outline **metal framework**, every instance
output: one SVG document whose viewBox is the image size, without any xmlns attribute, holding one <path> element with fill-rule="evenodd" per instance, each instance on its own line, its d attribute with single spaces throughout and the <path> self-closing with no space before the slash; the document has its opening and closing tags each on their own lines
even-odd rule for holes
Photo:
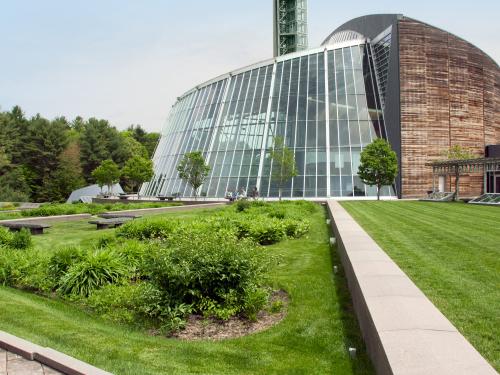
<svg viewBox="0 0 500 375">
<path fill-rule="evenodd" d="M 435 176 L 447 176 L 449 175 L 458 176 L 465 173 L 475 173 L 484 172 L 484 182 L 485 194 L 487 189 L 488 183 L 487 179 L 489 173 L 494 173 L 500 175 L 500 158 L 480 158 L 476 159 L 454 160 L 436 161 L 425 165 L 433 167 L 433 190 L 435 190 Z"/>
<path fill-rule="evenodd" d="M 274 20 L 273 19 L 274 29 L 274 55 L 275 57 L 295 52 L 306 50 L 308 46 L 307 13 L 307 0 L 273 0 Z"/>
</svg>

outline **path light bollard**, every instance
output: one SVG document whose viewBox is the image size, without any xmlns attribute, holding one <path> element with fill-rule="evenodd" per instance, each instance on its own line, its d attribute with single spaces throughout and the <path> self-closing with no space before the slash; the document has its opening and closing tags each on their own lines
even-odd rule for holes
<svg viewBox="0 0 500 375">
<path fill-rule="evenodd" d="M 327 225 L 330 225 L 331 221 L 331 219 L 327 219 L 326 222 Z"/>
<path fill-rule="evenodd" d="M 339 273 L 338 272 L 338 266 L 334 266 L 333 269 L 335 274 Z"/>
<path fill-rule="evenodd" d="M 352 359 L 356 358 L 356 352 L 357 352 L 356 348 L 350 347 L 349 350 L 349 354 L 351 358 Z"/>
<path fill-rule="evenodd" d="M 334 246 L 336 243 L 336 238 L 332 237 L 330 237 L 330 241 L 329 241 L 331 246 Z"/>
</svg>

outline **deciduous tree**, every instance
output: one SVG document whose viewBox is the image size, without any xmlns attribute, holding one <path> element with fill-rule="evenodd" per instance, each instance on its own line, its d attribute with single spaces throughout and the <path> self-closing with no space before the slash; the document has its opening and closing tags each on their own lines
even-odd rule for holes
<svg viewBox="0 0 500 375">
<path fill-rule="evenodd" d="M 279 199 L 281 202 L 283 185 L 292 178 L 298 175 L 298 172 L 293 151 L 291 150 L 285 145 L 283 137 L 274 137 L 274 146 L 270 156 L 272 163 L 272 173 L 271 177 L 272 181 L 276 182 L 278 186 Z"/>
<path fill-rule="evenodd" d="M 382 186 L 392 185 L 398 173 L 398 166 L 397 155 L 391 148 L 388 142 L 383 139 L 376 139 L 369 145 L 365 147 L 361 154 L 360 163 L 358 171 L 358 175 L 365 184 L 377 187 L 377 200 L 380 200 L 380 194 Z"/>
<path fill-rule="evenodd" d="M 112 194 L 112 186 L 118 182 L 121 176 L 121 172 L 117 164 L 110 159 L 109 159 L 102 162 L 100 166 L 99 166 L 92 172 L 92 176 L 100 187 L 102 192 L 102 188 L 105 184 L 108 188 L 108 192 Z"/>
<path fill-rule="evenodd" d="M 210 166 L 206 164 L 203 156 L 200 151 L 186 153 L 183 158 L 177 167 L 177 169 L 180 178 L 184 180 L 193 188 L 195 199 L 197 198 L 197 192 L 199 188 L 204 182 L 210 170 Z"/>
<path fill-rule="evenodd" d="M 153 166 L 153 162 L 149 159 L 138 156 L 134 156 L 127 161 L 122 171 L 122 175 L 130 183 L 132 187 L 132 191 L 141 184 L 150 180 L 154 175 Z M 139 197 L 139 191 L 138 194 Z"/>
</svg>

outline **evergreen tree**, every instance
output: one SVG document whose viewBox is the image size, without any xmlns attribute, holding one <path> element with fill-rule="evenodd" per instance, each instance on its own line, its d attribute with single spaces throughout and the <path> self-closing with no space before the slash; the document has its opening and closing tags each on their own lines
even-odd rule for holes
<svg viewBox="0 0 500 375">
<path fill-rule="evenodd" d="M 60 163 L 60 156 L 68 144 L 68 134 L 69 126 L 65 119 L 61 118 L 55 120 L 51 122 L 37 115 L 30 122 L 28 130 L 29 142 L 26 147 L 26 166 L 29 172 L 28 176 L 34 200 L 39 201 L 45 201 L 50 200 L 49 183 L 53 176 L 53 173 L 58 170 Z"/>
<path fill-rule="evenodd" d="M 47 185 L 48 195 L 50 201 L 66 201 L 72 191 L 85 186 L 85 180 L 83 179 L 82 170 L 80 163 L 80 151 L 78 143 L 76 141 L 72 141 L 60 155 L 60 163 L 58 168 L 52 175 L 50 180 Z"/>
</svg>

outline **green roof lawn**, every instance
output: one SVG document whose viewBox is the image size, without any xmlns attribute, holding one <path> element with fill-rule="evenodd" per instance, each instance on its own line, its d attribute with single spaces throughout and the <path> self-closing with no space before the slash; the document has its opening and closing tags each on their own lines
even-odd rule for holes
<svg viewBox="0 0 500 375">
<path fill-rule="evenodd" d="M 373 374 L 373 370 L 365 351 L 342 273 L 336 274 L 332 272 L 333 265 L 339 262 L 337 255 L 329 246 L 329 230 L 325 223 L 326 216 L 323 208 L 318 205 L 316 212 L 308 218 L 312 223 L 310 233 L 304 238 L 284 241 L 266 248 L 272 254 L 282 256 L 281 261 L 271 272 L 271 283 L 276 288 L 283 288 L 288 292 L 291 299 L 286 318 L 279 324 L 265 331 L 245 337 L 214 342 L 210 341 L 189 342 L 161 337 L 150 336 L 138 330 L 99 319 L 66 302 L 46 298 L 11 288 L 0 287 L 0 329 L 42 345 L 51 347 L 117 374 L 178 374 L 197 373 L 224 374 L 271 374 L 275 373 L 320 374 Z M 49 252 L 59 246 L 73 244 L 87 246 L 101 236 L 113 234 L 111 230 L 98 231 L 85 221 L 53 224 L 46 234 L 34 238 L 36 247 Z M 192 215 L 210 215 L 210 209 L 188 213 L 184 212 L 164 214 L 162 215 L 180 218 Z M 348 354 L 348 346 L 358 347 L 358 357 L 352 361 Z"/>
<path fill-rule="evenodd" d="M 500 208 L 496 207 L 478 206 L 461 203 L 442 203 L 407 201 L 376 202 L 372 201 L 346 201 L 341 204 L 360 224 L 471 343 L 496 369 L 500 371 Z"/>
</svg>

